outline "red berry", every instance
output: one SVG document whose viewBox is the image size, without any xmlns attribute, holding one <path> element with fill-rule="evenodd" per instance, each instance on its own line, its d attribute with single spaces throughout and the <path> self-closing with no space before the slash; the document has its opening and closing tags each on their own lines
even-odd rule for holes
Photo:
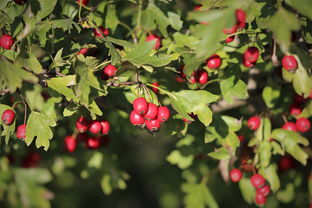
<svg viewBox="0 0 312 208">
<path fill-rule="evenodd" d="M 110 130 L 110 123 L 107 121 L 101 121 L 100 123 L 102 128 L 101 129 L 101 133 L 104 135 L 108 134 Z"/>
<path fill-rule="evenodd" d="M 103 37 L 102 32 L 106 37 L 109 33 L 109 30 L 105 28 L 102 26 L 101 25 L 98 29 L 100 30 L 94 29 L 93 32 L 96 37 Z"/>
<path fill-rule="evenodd" d="M 157 120 L 161 121 L 159 122 L 164 122 L 168 120 L 170 116 L 170 112 L 168 108 L 169 107 L 164 106 L 160 106 L 158 110 Z"/>
<path fill-rule="evenodd" d="M 197 73 L 197 79 L 198 83 L 203 84 L 207 83 L 209 78 L 208 79 L 208 75 L 207 71 L 203 70 L 199 70 Z"/>
<path fill-rule="evenodd" d="M 297 127 L 296 127 L 295 123 L 291 122 L 289 122 L 285 123 L 282 127 L 283 129 L 291 131 L 297 131 Z"/>
<path fill-rule="evenodd" d="M 265 184 L 265 180 L 263 176 L 260 174 L 254 174 L 250 179 L 251 183 L 254 187 L 258 189 L 259 188 L 260 188 Z"/>
<path fill-rule="evenodd" d="M 15 112 L 13 110 L 9 109 L 8 109 L 4 111 L 3 112 L 1 118 L 3 124 L 7 125 L 11 125 L 15 119 Z"/>
<path fill-rule="evenodd" d="M 310 121 L 306 118 L 300 118 L 296 120 L 296 127 L 298 131 L 303 133 L 309 130 L 311 126 Z"/>
<path fill-rule="evenodd" d="M 241 9 L 237 9 L 235 13 L 236 17 L 237 27 L 241 29 L 245 27 L 246 15 L 245 11 L 244 11 Z"/>
<path fill-rule="evenodd" d="M 85 132 L 83 133 L 79 133 L 77 137 L 77 141 L 81 142 L 86 140 L 88 138 L 88 134 Z"/>
<path fill-rule="evenodd" d="M 147 42 L 151 41 L 156 40 L 155 47 L 154 45 L 153 49 L 158 50 L 160 48 L 161 44 L 161 40 L 158 36 L 151 34 L 146 37 L 146 42 Z"/>
<path fill-rule="evenodd" d="M 158 109 L 157 105 L 153 104 L 154 103 L 149 103 L 148 106 L 148 110 L 146 114 L 145 115 L 145 119 L 149 120 L 153 120 L 156 119 L 156 118 L 158 114 Z"/>
<path fill-rule="evenodd" d="M 256 194 L 255 196 L 255 200 L 256 204 L 260 205 L 264 205 L 266 202 L 266 197 L 264 195 L 260 194 Z"/>
<path fill-rule="evenodd" d="M 76 127 L 79 132 L 82 133 L 88 130 L 90 123 L 90 121 L 84 117 L 82 116 L 78 119 L 77 119 L 76 123 Z"/>
<path fill-rule="evenodd" d="M 84 55 L 88 52 L 89 49 L 87 48 L 83 48 L 78 51 L 80 52 L 77 52 L 77 55 L 81 54 Z"/>
<path fill-rule="evenodd" d="M 0 39 L 0 47 L 4 47 L 3 48 L 8 50 L 11 49 L 11 45 L 12 46 L 14 42 L 13 38 L 9 35 L 2 35 L 2 37 Z"/>
<path fill-rule="evenodd" d="M 101 140 L 99 138 L 89 137 L 88 139 L 87 137 L 86 143 L 86 147 L 90 149 L 97 149 L 99 148 L 101 144 Z"/>
<path fill-rule="evenodd" d="M 243 135 L 239 135 L 238 138 L 240 141 L 241 142 L 245 141 L 244 140 L 244 136 Z"/>
<path fill-rule="evenodd" d="M 215 54 L 211 56 L 207 59 L 207 67 L 211 69 L 216 69 L 220 67 L 222 63 L 222 59 L 216 54 Z"/>
<path fill-rule="evenodd" d="M 248 61 L 252 63 L 255 63 L 256 62 L 258 58 L 260 53 L 258 48 L 254 47 L 248 47 L 250 48 L 246 48 L 248 49 L 244 52 L 243 57 L 246 61 Z"/>
<path fill-rule="evenodd" d="M 267 185 L 263 186 L 263 187 L 256 190 L 256 194 L 260 194 L 264 196 L 265 196 L 269 195 L 270 191 L 270 187 Z"/>
<path fill-rule="evenodd" d="M 182 120 L 186 123 L 191 123 L 193 122 L 185 118 L 182 118 Z"/>
<path fill-rule="evenodd" d="M 259 128 L 261 121 L 261 120 L 258 116 L 254 116 L 250 118 L 249 119 L 247 123 L 247 125 L 251 130 L 255 130 Z"/>
<path fill-rule="evenodd" d="M 133 110 L 130 115 L 130 120 L 131 124 L 136 125 L 134 126 L 139 126 L 143 125 L 145 121 L 143 117 L 138 114 Z"/>
<path fill-rule="evenodd" d="M 296 116 L 300 115 L 302 111 L 301 112 L 301 108 L 294 104 L 292 106 L 291 104 L 289 111 L 291 115 Z"/>
<path fill-rule="evenodd" d="M 193 72 L 190 77 L 189 80 L 189 81 L 191 84 L 195 84 L 197 81 L 195 72 Z"/>
<path fill-rule="evenodd" d="M 65 144 L 65 148 L 68 152 L 72 152 L 76 149 L 77 143 L 77 141 L 75 137 L 71 136 L 66 136 L 64 140 Z"/>
<path fill-rule="evenodd" d="M 102 127 L 100 122 L 98 121 L 92 121 L 89 127 L 89 131 L 92 133 L 96 134 L 100 132 Z"/>
<path fill-rule="evenodd" d="M 158 87 L 159 87 L 159 83 L 157 82 L 153 82 L 152 85 Z M 152 88 L 153 92 L 158 93 L 158 89 L 154 87 Z"/>
<path fill-rule="evenodd" d="M 110 65 L 108 65 L 103 68 L 103 72 L 104 76 L 111 77 L 115 76 L 117 69 L 114 65 L 108 64 Z"/>
<path fill-rule="evenodd" d="M 144 99 L 146 98 L 140 97 L 138 98 L 136 98 L 133 102 L 133 108 L 136 113 L 140 115 L 141 115 L 141 116 L 146 114 L 148 110 L 148 104 L 146 100 Z"/>
<path fill-rule="evenodd" d="M 230 28 L 224 28 L 223 31 L 224 34 L 232 34 L 236 32 L 237 32 L 237 26 L 235 25 Z"/>
<path fill-rule="evenodd" d="M 16 4 L 21 5 L 22 5 L 27 1 L 25 0 L 14 0 Z"/>
<path fill-rule="evenodd" d="M 41 158 L 40 154 L 39 154 L 35 152 L 29 152 L 26 156 L 24 160 L 23 160 L 21 165 L 23 166 L 21 167 L 28 168 L 37 167 L 39 162 L 41 159 Z"/>
<path fill-rule="evenodd" d="M 234 35 L 232 36 L 230 36 L 226 38 L 225 43 L 229 43 L 233 41 L 234 41 L 235 37 Z"/>
<path fill-rule="evenodd" d="M 286 171 L 295 167 L 295 163 L 293 158 L 289 156 L 282 156 L 278 163 L 279 170 L 284 171 Z"/>
<path fill-rule="evenodd" d="M 195 11 L 199 11 L 201 9 L 202 5 L 196 5 L 193 10 Z"/>
<path fill-rule="evenodd" d="M 76 2 L 80 4 L 80 3 L 85 6 L 88 4 L 89 0 L 76 0 Z"/>
<path fill-rule="evenodd" d="M 284 56 L 282 60 L 282 64 L 283 68 L 284 68 L 288 71 L 297 69 L 298 68 L 298 64 L 296 58 L 293 56 Z"/>
<path fill-rule="evenodd" d="M 233 182 L 237 182 L 241 180 L 240 179 L 242 178 L 242 172 L 238 169 L 232 169 L 230 173 L 230 177 Z"/>
<path fill-rule="evenodd" d="M 150 130 L 152 132 L 157 132 L 159 130 L 160 126 L 160 121 L 156 119 L 154 120 L 145 120 L 145 124 L 148 130 Z"/>
<path fill-rule="evenodd" d="M 243 65 L 248 68 L 254 67 L 256 63 L 257 62 L 251 62 L 243 58 Z"/>
<path fill-rule="evenodd" d="M 25 139 L 26 137 L 26 124 L 21 124 L 23 125 L 18 126 L 16 132 L 16 137 L 19 139 Z"/>
</svg>

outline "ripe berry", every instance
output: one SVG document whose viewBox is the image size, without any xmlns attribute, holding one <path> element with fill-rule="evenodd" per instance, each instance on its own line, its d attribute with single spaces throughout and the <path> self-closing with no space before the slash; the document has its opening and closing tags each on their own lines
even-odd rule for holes
<svg viewBox="0 0 312 208">
<path fill-rule="evenodd" d="M 161 44 L 161 40 L 158 36 L 151 34 L 146 37 L 146 42 L 147 42 L 151 41 L 156 40 L 155 47 L 154 45 L 153 49 L 158 50 L 160 48 Z"/>
<path fill-rule="evenodd" d="M 207 71 L 203 70 L 199 70 L 197 73 L 197 79 L 198 83 L 203 84 L 207 83 L 208 81 L 208 75 Z"/>
<path fill-rule="evenodd" d="M 243 58 L 243 65 L 248 68 L 254 67 L 256 62 L 251 62 Z"/>
<path fill-rule="evenodd" d="M 311 126 L 310 121 L 306 118 L 300 118 L 296 120 L 296 127 L 298 131 L 303 133 L 309 130 Z"/>
<path fill-rule="evenodd" d="M 291 122 L 289 122 L 285 123 L 282 127 L 283 129 L 291 131 L 297 131 L 297 127 L 296 127 L 295 123 Z"/>
<path fill-rule="evenodd" d="M 251 130 L 255 130 L 259 128 L 261 121 L 261 120 L 258 116 L 254 116 L 250 118 L 249 119 L 247 123 L 247 125 Z"/>
<path fill-rule="evenodd" d="M 239 135 L 238 138 L 240 141 L 241 142 L 245 141 L 244 140 L 244 136 L 243 135 Z"/>
<path fill-rule="evenodd" d="M 88 138 L 88 134 L 85 132 L 83 133 L 79 133 L 77 136 L 77 141 L 81 142 L 86 140 Z"/>
<path fill-rule="evenodd" d="M 14 0 L 16 4 L 21 5 L 22 5 L 27 1 L 25 0 Z"/>
<path fill-rule="evenodd" d="M 8 109 L 4 111 L 3 112 L 1 118 L 3 124 L 7 125 L 11 125 L 15 119 L 15 112 L 13 110 L 9 109 Z"/>
<path fill-rule="evenodd" d="M 254 187 L 258 189 L 259 188 L 260 188 L 265 184 L 265 180 L 263 176 L 260 174 L 254 174 L 250 179 L 251 183 Z"/>
<path fill-rule="evenodd" d="M 159 87 L 159 83 L 157 82 L 153 82 L 152 85 L 158 87 Z M 152 88 L 153 92 L 158 93 L 158 89 L 154 87 Z"/>
<path fill-rule="evenodd" d="M 89 0 L 76 0 L 76 1 L 79 5 L 80 3 L 85 6 L 88 4 Z"/>
<path fill-rule="evenodd" d="M 80 52 L 77 52 L 77 55 L 81 54 L 84 55 L 88 52 L 89 49 L 87 48 L 83 48 L 78 51 Z"/>
<path fill-rule="evenodd" d="M 148 110 L 148 104 L 146 100 L 144 99 L 146 98 L 140 97 L 138 98 L 136 98 L 133 102 L 133 108 L 136 113 L 140 115 L 141 115 L 141 116 L 146 114 Z"/>
<path fill-rule="evenodd" d="M 234 35 L 232 36 L 230 36 L 226 38 L 225 43 L 229 43 L 233 41 L 234 41 L 235 37 Z"/>
<path fill-rule="evenodd" d="M 115 76 L 117 69 L 116 67 L 110 64 L 108 65 L 103 68 L 103 72 L 104 76 L 111 77 Z"/>
<path fill-rule="evenodd" d="M 264 205 L 266 202 L 266 197 L 264 195 L 260 194 L 256 194 L 255 196 L 255 200 L 256 204 L 260 205 Z"/>
<path fill-rule="evenodd" d="M 64 140 L 65 144 L 65 148 L 68 152 L 72 152 L 76 149 L 77 143 L 77 141 L 75 137 L 71 136 L 66 136 Z"/>
<path fill-rule="evenodd" d="M 150 130 L 152 132 L 157 132 L 159 130 L 160 126 L 160 121 L 156 119 L 154 120 L 145 120 L 145 124 L 148 130 Z"/>
<path fill-rule="evenodd" d="M 241 9 L 237 9 L 235 13 L 236 17 L 237 27 L 241 29 L 245 27 L 246 15 L 245 11 L 244 11 Z"/>
<path fill-rule="evenodd" d="M 158 114 L 158 109 L 157 105 L 153 104 L 154 103 L 149 103 L 148 105 L 148 109 L 147 113 L 146 113 L 144 118 L 148 120 L 152 120 L 156 119 L 156 118 Z"/>
<path fill-rule="evenodd" d="M 202 5 L 196 5 L 193 10 L 195 11 L 199 11 L 201 9 Z"/>
<path fill-rule="evenodd" d="M 101 142 L 99 138 L 89 137 L 88 139 L 87 137 L 86 144 L 85 142 L 87 148 L 92 149 L 98 149 L 100 147 L 101 143 Z"/>
<path fill-rule="evenodd" d="M 78 119 L 77 119 L 76 123 L 76 127 L 79 132 L 82 133 L 88 130 L 90 123 L 90 121 L 84 117 L 82 116 Z"/>
<path fill-rule="evenodd" d="M 159 122 L 164 122 L 168 120 L 170 116 L 170 112 L 168 108 L 169 107 L 164 106 L 160 106 L 158 110 L 157 120 L 161 121 Z"/>
<path fill-rule="evenodd" d="M 242 172 L 238 169 L 232 169 L 230 173 L 230 177 L 233 182 L 237 182 L 241 180 L 240 179 L 242 178 Z"/>
<path fill-rule="evenodd" d="M 288 71 L 294 70 L 298 68 L 298 63 L 295 57 L 293 56 L 284 56 L 282 60 L 282 64 L 283 68 L 284 68 Z"/>
<path fill-rule="evenodd" d="M 0 39 L 0 47 L 4 47 L 3 48 L 8 50 L 11 49 L 11 45 L 12 46 L 14 42 L 13 38 L 9 35 L 2 35 L 2 37 Z"/>
<path fill-rule="evenodd" d="M 256 62 L 258 58 L 260 53 L 258 49 L 259 48 L 253 47 L 248 47 L 250 48 L 246 48 L 248 49 L 244 52 L 243 57 L 246 61 L 248 61 L 252 63 L 255 63 Z"/>
<path fill-rule="evenodd" d="M 290 114 L 294 116 L 299 116 L 297 115 L 301 114 L 302 110 L 301 112 L 301 108 L 294 104 L 292 105 L 291 105 L 289 110 Z"/>
<path fill-rule="evenodd" d="M 267 185 L 263 186 L 263 187 L 256 190 L 256 194 L 260 194 L 264 196 L 265 196 L 269 195 L 270 191 L 270 187 Z"/>
<path fill-rule="evenodd" d="M 136 125 L 134 126 L 139 126 L 143 125 L 145 121 L 143 117 L 138 114 L 133 110 L 130 115 L 130 120 L 131 124 Z"/>
<path fill-rule="evenodd" d="M 293 158 L 289 156 L 282 156 L 278 163 L 279 170 L 284 171 L 286 171 L 290 169 L 295 167 L 295 163 Z"/>
<path fill-rule="evenodd" d="M 101 133 L 104 135 L 108 134 L 110 130 L 110 123 L 107 121 L 101 121 L 100 123 L 102 128 L 101 129 Z"/>
<path fill-rule="evenodd" d="M 215 54 L 211 56 L 207 59 L 207 67 L 211 69 L 216 69 L 220 67 L 222 63 L 222 59 L 216 54 Z"/>
<path fill-rule="evenodd" d="M 230 28 L 224 28 L 223 31 L 224 34 L 232 34 L 236 32 L 237 32 L 237 26 L 235 25 Z"/>
<path fill-rule="evenodd" d="M 189 80 L 189 81 L 191 84 L 195 84 L 197 81 L 195 72 L 193 72 L 190 77 Z"/>
<path fill-rule="evenodd" d="M 96 134 L 100 132 L 102 127 L 100 122 L 98 121 L 92 121 L 89 127 L 89 131 L 92 133 Z"/>
<path fill-rule="evenodd" d="M 100 30 L 94 29 L 93 32 L 96 37 L 103 37 L 102 32 L 106 37 L 109 33 L 109 30 L 105 28 L 102 26 L 101 25 L 98 29 Z"/>
<path fill-rule="evenodd" d="M 26 138 L 26 124 L 21 124 L 23 125 L 18 126 L 16 132 L 16 136 L 18 139 L 22 139 L 22 140 Z"/>
</svg>

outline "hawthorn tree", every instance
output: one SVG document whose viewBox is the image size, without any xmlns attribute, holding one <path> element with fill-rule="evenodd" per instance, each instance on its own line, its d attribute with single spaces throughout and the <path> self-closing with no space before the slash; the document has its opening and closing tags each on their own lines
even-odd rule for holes
<svg viewBox="0 0 312 208">
<path fill-rule="evenodd" d="M 248 207 L 258 206 L 271 207 L 312 207 L 311 137 L 310 120 L 312 109 L 311 45 L 312 41 L 312 0 L 277 0 L 273 1 L 253 0 L 81 0 L 0 0 L 0 113 L 1 117 L 0 200 L 1 207 L 86 207 L 104 205 L 114 207 L 185 207 L 189 208 Z"/>
</svg>

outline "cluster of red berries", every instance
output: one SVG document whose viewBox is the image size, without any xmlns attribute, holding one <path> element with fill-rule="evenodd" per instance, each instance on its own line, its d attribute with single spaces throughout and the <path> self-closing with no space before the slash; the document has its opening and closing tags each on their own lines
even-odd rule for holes
<svg viewBox="0 0 312 208">
<path fill-rule="evenodd" d="M 106 144 L 107 143 L 109 139 L 106 135 L 108 134 L 110 130 L 110 126 L 109 122 L 104 120 L 100 121 L 94 120 L 96 121 L 91 121 L 86 118 L 82 116 L 76 120 L 76 128 L 80 134 L 76 137 L 72 135 L 70 136 L 66 136 L 64 140 L 65 144 L 65 148 L 68 152 L 72 152 L 76 149 L 78 141 L 86 142 L 85 143 L 86 147 L 90 148 L 91 149 L 96 149 L 100 147 L 102 143 Z M 86 133 L 86 132 L 88 131 L 94 135 L 90 136 Z"/>
<path fill-rule="evenodd" d="M 4 34 L 4 36 L 3 34 L 0 38 L 0 47 L 1 47 L 7 50 L 10 50 L 14 42 L 13 38 L 9 35 Z"/>
<path fill-rule="evenodd" d="M 224 28 L 223 31 L 224 34 L 229 35 L 233 34 L 237 32 L 237 29 L 243 29 L 245 27 L 246 15 L 245 11 L 241 10 L 242 9 L 237 9 L 235 13 L 236 19 L 236 24 L 230 28 Z M 233 35 L 228 37 L 227 38 L 225 41 L 227 43 L 232 42 L 235 38 L 235 36 Z"/>
<path fill-rule="evenodd" d="M 310 121 L 306 118 L 298 118 L 295 123 L 293 122 L 286 122 L 283 126 L 282 128 L 286 130 L 293 131 L 298 131 L 303 133 L 308 131 L 311 127 L 311 125 Z"/>
<path fill-rule="evenodd" d="M 16 115 L 14 111 L 10 109 L 4 110 L 1 116 L 2 123 L 5 125 L 11 125 L 14 121 L 16 117 Z M 22 139 L 22 140 L 26 138 L 26 124 L 23 124 L 18 126 L 16 132 L 16 136 L 18 139 Z"/>
<path fill-rule="evenodd" d="M 165 106 L 158 106 L 152 103 L 148 103 L 143 97 L 138 97 L 140 98 L 136 98 L 133 102 L 133 110 L 130 115 L 130 121 L 132 125 L 143 127 L 145 126 L 149 131 L 153 132 L 157 132 L 160 128 L 162 123 L 168 120 L 170 116 L 170 112 L 168 108 Z"/>
</svg>

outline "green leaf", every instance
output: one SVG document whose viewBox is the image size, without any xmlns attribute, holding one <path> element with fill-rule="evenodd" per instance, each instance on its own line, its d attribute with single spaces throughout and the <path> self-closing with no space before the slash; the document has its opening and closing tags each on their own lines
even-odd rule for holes
<svg viewBox="0 0 312 208">
<path fill-rule="evenodd" d="M 277 166 L 273 164 L 272 164 L 266 168 L 262 169 L 259 170 L 260 174 L 270 183 L 270 187 L 271 189 L 274 193 L 278 191 L 280 187 L 280 181 L 277 172 Z"/>
<path fill-rule="evenodd" d="M 111 57 L 111 61 L 112 65 L 116 65 L 116 64 L 121 62 L 122 59 L 118 52 L 115 48 L 112 43 L 108 42 L 105 42 L 105 45 L 108 49 L 109 47 L 109 53 Z"/>
<path fill-rule="evenodd" d="M 32 112 L 29 116 L 28 121 L 27 119 L 26 136 L 26 143 L 28 147 L 36 137 L 36 146 L 37 148 L 44 147 L 44 150 L 47 151 L 51 142 L 48 140 L 52 140 L 53 134 L 50 128 L 51 126 L 55 126 L 56 124 L 54 121 L 45 115 L 38 112 Z"/>
<path fill-rule="evenodd" d="M 311 15 L 312 7 L 312 2 L 309 0 L 286 0 L 286 3 L 302 14 L 306 16 L 311 20 L 312 20 L 312 13 Z"/>
<path fill-rule="evenodd" d="M 174 150 L 167 156 L 167 160 L 169 163 L 177 165 L 180 169 L 185 169 L 192 165 L 194 158 L 195 157 L 191 154 L 187 155 L 183 155 L 180 150 Z"/>
<path fill-rule="evenodd" d="M 304 95 L 304 97 L 308 97 L 310 95 L 312 88 L 312 78 L 304 68 L 300 67 L 296 70 L 296 71 L 294 75 L 293 81 L 293 85 L 295 90 L 298 95 Z"/>
<path fill-rule="evenodd" d="M 270 79 L 268 85 L 263 89 L 262 94 L 263 99 L 268 108 L 273 108 L 278 101 L 279 98 L 281 93 L 280 88 L 281 90 L 281 85 L 278 85 L 277 83 Z"/>
<path fill-rule="evenodd" d="M 209 156 L 213 158 L 218 160 L 222 160 L 231 158 L 231 156 L 228 151 L 228 150 L 223 147 L 219 149 L 217 149 L 213 152 L 208 153 L 208 157 Z"/>
<path fill-rule="evenodd" d="M 42 19 L 47 16 L 51 13 L 52 13 L 57 3 L 57 0 L 35 0 L 31 2 L 32 4 L 32 11 L 33 11 L 35 15 L 38 20 Z"/>
<path fill-rule="evenodd" d="M 254 200 L 255 194 L 255 189 L 252 185 L 249 178 L 243 177 L 239 182 L 239 187 L 241 191 L 242 195 L 244 199 L 248 204 L 252 204 Z"/>
<path fill-rule="evenodd" d="M 28 52 L 29 53 L 22 53 L 18 56 L 16 61 L 15 64 L 20 67 L 24 67 L 28 69 L 29 70 L 33 71 L 34 73 L 38 74 L 42 73 L 43 69 L 40 63 L 37 59 L 32 53 Z"/>
<path fill-rule="evenodd" d="M 119 23 L 119 21 L 117 15 L 116 8 L 115 4 L 108 4 L 106 9 L 107 12 L 105 16 L 106 17 L 105 21 L 106 25 L 106 27 L 111 29 L 111 30 L 113 33 L 116 29 Z"/>
<path fill-rule="evenodd" d="M 181 21 L 181 19 L 180 15 L 177 14 L 172 12 L 168 12 L 169 21 L 171 26 L 176 30 L 180 30 L 181 29 L 183 25 L 183 21 Z"/>
<path fill-rule="evenodd" d="M 68 75 L 68 76 L 52 78 L 48 80 L 47 81 L 48 87 L 65 96 L 66 100 L 70 101 L 72 100 L 76 102 L 78 102 L 78 100 L 74 92 L 70 86 L 75 85 L 76 81 L 76 75 Z"/>
</svg>

